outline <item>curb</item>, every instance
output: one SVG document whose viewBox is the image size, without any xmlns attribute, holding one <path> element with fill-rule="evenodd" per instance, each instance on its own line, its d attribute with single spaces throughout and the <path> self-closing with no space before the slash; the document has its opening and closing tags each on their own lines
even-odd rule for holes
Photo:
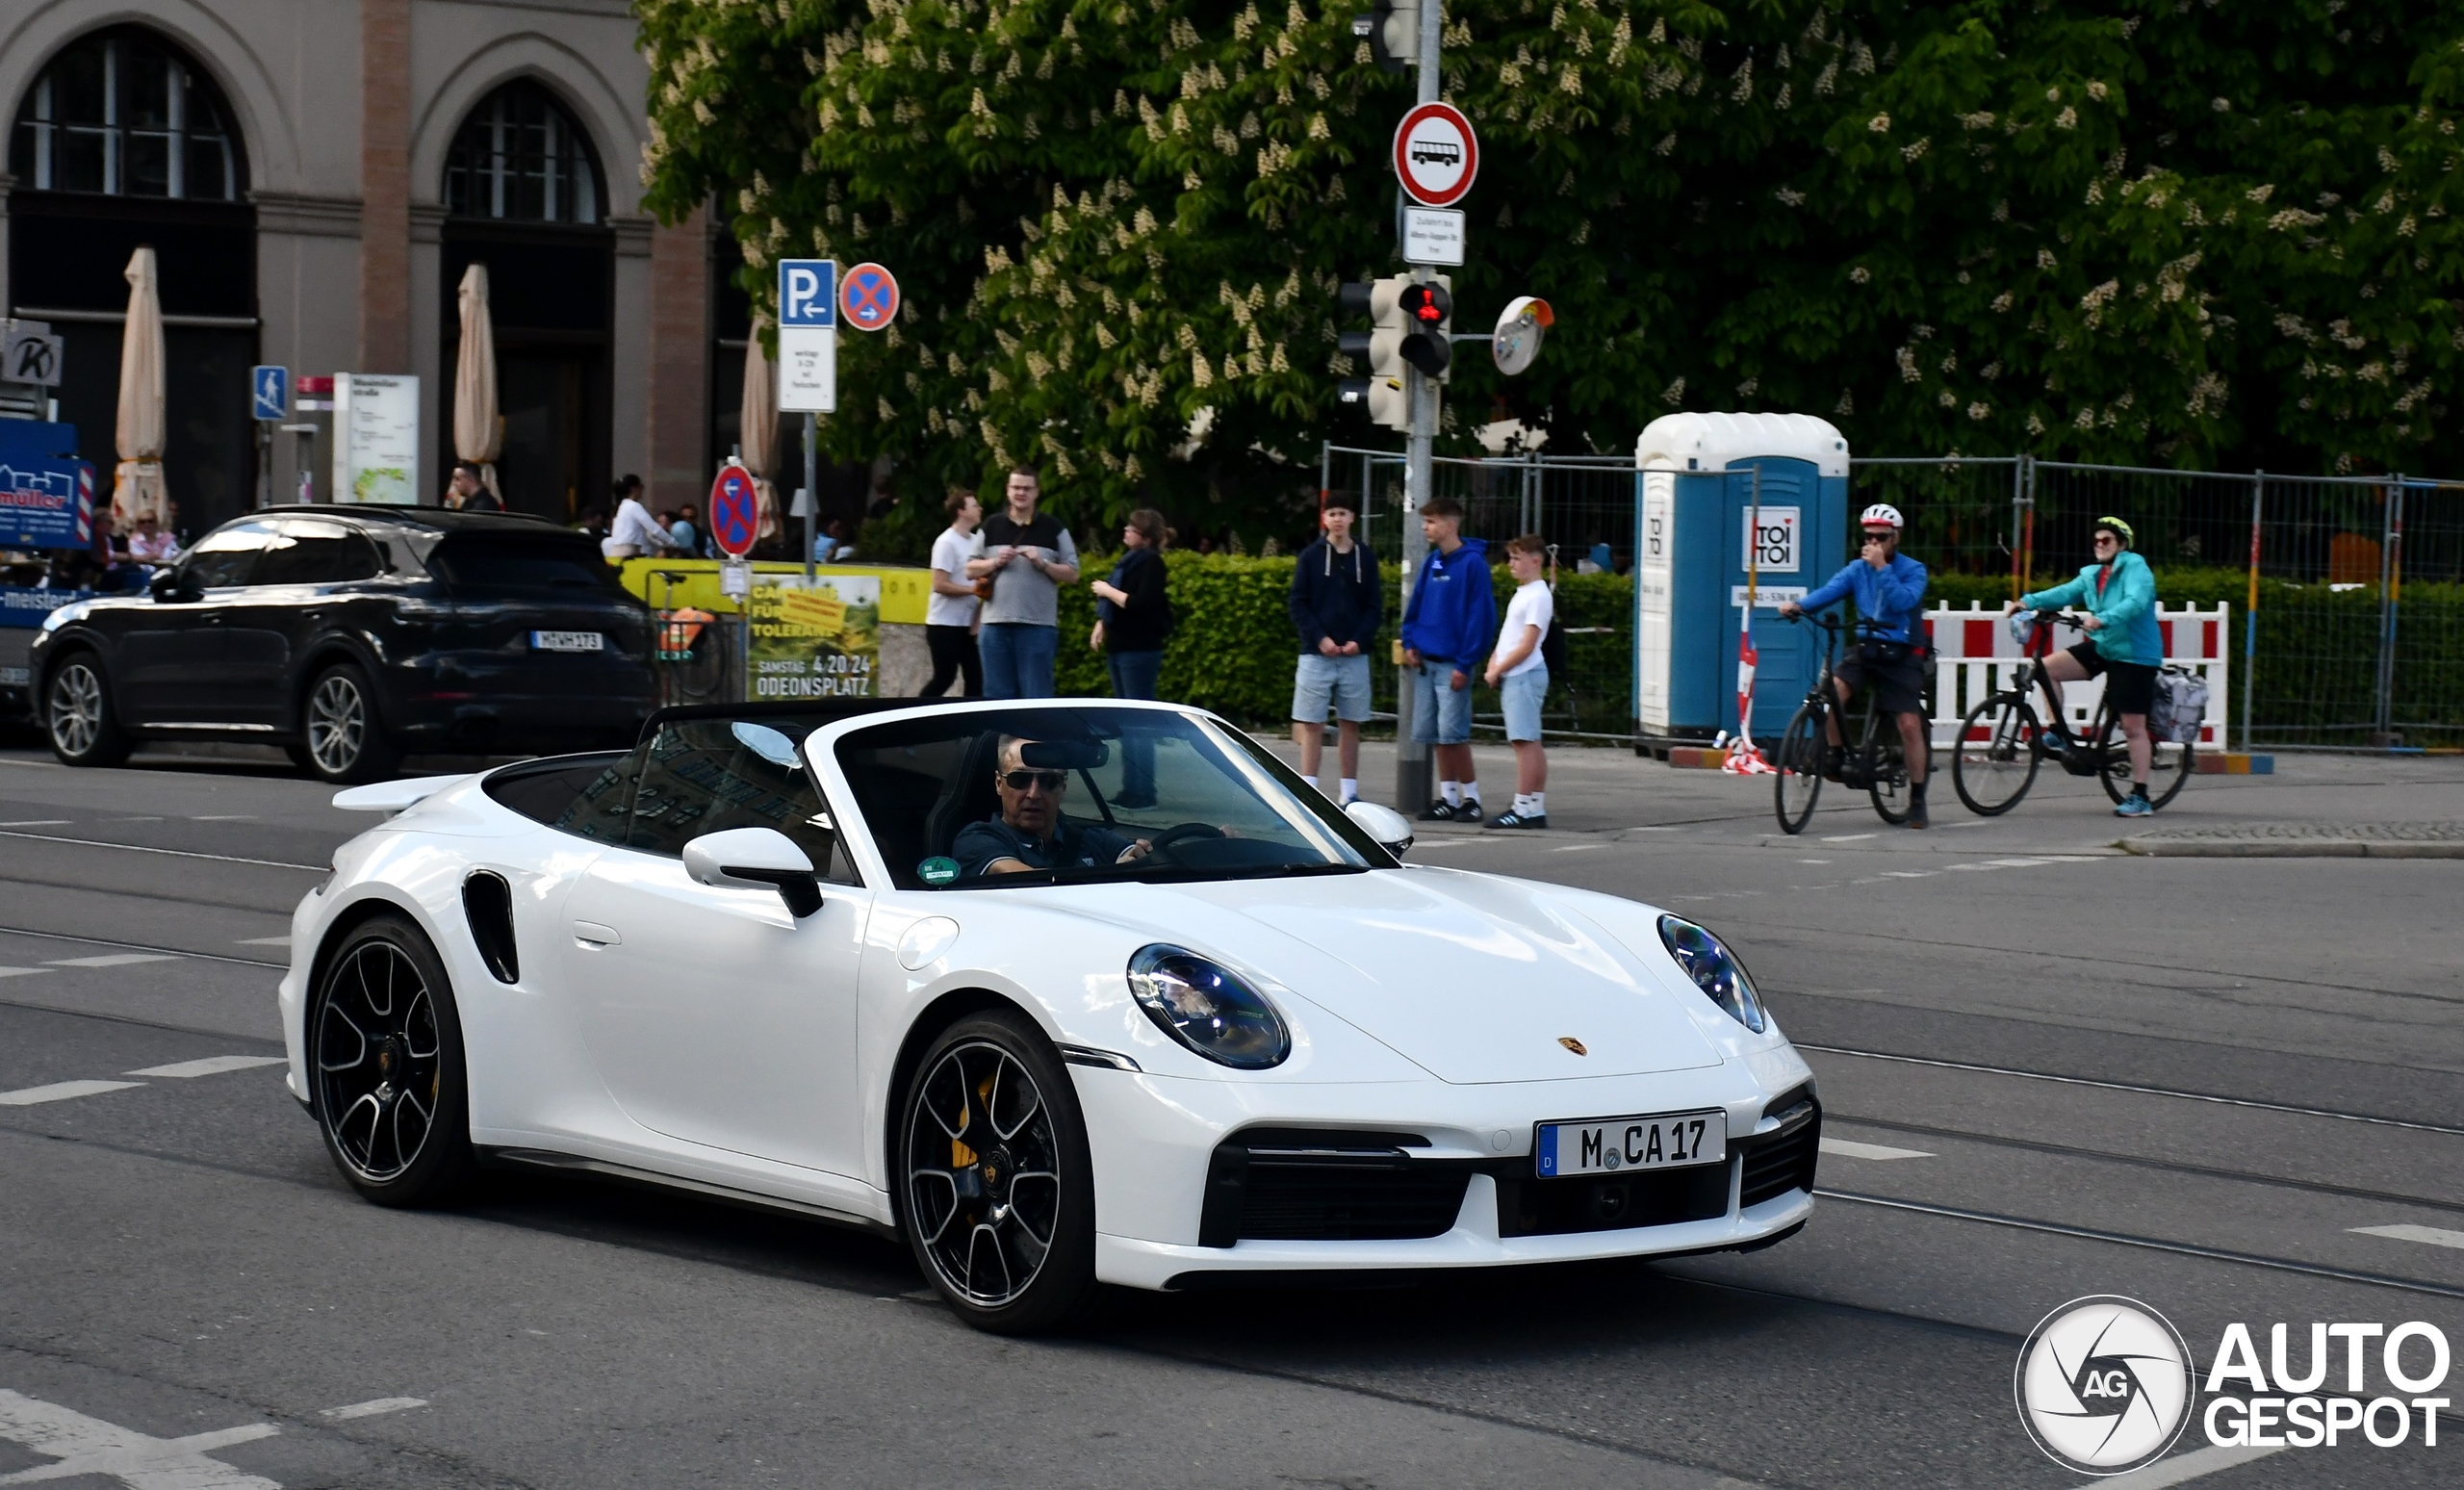
<svg viewBox="0 0 2464 1490">
<path fill-rule="evenodd" d="M 2464 859 L 2464 842 L 2418 842 L 2358 839 L 2204 840 L 2142 837 L 2118 839 L 2115 846 L 2132 854 L 2146 857 L 2234 859 L 2360 858 L 2384 859 Z"/>
<path fill-rule="evenodd" d="M 2194 773 L 2200 775 L 2227 774 L 2234 775 L 2273 775 L 2274 760 L 2272 756 L 2237 753 L 2203 753 L 2195 757 Z"/>
<path fill-rule="evenodd" d="M 1726 758 L 1725 750 L 1704 747 L 1671 747 L 1667 754 L 1666 762 L 1671 768 L 1691 769 L 1719 769 Z"/>
</svg>

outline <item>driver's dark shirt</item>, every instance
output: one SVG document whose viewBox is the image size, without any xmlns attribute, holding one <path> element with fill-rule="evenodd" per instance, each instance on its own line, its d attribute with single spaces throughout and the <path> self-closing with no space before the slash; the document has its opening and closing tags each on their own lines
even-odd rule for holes
<svg viewBox="0 0 2464 1490">
<path fill-rule="evenodd" d="M 1051 840 L 1034 838 L 997 817 L 965 826 L 957 835 L 952 851 L 966 878 L 982 877 L 991 861 L 1010 857 L 1038 869 L 1086 867 L 1112 864 L 1134 840 L 1102 826 L 1074 823 L 1064 815 Z"/>
</svg>

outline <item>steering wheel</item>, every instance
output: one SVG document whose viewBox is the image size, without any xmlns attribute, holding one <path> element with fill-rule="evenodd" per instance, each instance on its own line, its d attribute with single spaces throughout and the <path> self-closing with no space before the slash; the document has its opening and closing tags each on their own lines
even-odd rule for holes
<svg viewBox="0 0 2464 1490">
<path fill-rule="evenodd" d="M 1152 839 L 1152 853 L 1156 855 L 1168 855 L 1176 844 L 1193 839 L 1220 839 L 1227 836 L 1221 828 L 1202 822 L 1186 822 L 1169 828 Z"/>
</svg>

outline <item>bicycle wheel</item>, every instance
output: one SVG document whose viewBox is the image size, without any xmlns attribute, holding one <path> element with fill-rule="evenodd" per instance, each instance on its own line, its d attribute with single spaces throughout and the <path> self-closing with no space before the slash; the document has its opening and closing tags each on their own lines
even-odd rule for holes
<svg viewBox="0 0 2464 1490">
<path fill-rule="evenodd" d="M 2109 697 L 2098 705 L 2089 738 L 2101 766 L 2096 775 L 2110 800 L 2118 805 L 2128 793 L 2133 778 L 2127 748 L 2127 739 L 2112 710 Z M 2153 742 L 2147 790 L 2150 803 L 2160 809 L 2169 804 L 2184 786 L 2195 767 L 2194 747 L 2162 740 Z"/>
<path fill-rule="evenodd" d="M 1775 807 L 1782 831 L 1791 835 L 1801 833 L 1810 818 L 1823 784 L 1822 766 L 1824 752 L 1821 712 L 1811 704 L 1802 705 L 1786 726 L 1771 761 L 1779 773 L 1774 776 Z"/>
<path fill-rule="evenodd" d="M 2015 807 L 2031 787 L 2040 763 L 2038 719 L 2026 699 L 2015 693 L 2002 693 L 1986 698 L 1965 715 L 1954 746 L 1952 764 L 1955 788 L 1962 802 L 1973 812 L 1988 816 L 1998 815 Z"/>
<path fill-rule="evenodd" d="M 1862 740 L 1858 749 L 1865 763 L 1866 785 L 1874 809 L 1885 822 L 1896 826 L 1906 823 L 1912 810 L 1912 794 L 1895 718 L 1873 709 L 1866 714 Z"/>
</svg>

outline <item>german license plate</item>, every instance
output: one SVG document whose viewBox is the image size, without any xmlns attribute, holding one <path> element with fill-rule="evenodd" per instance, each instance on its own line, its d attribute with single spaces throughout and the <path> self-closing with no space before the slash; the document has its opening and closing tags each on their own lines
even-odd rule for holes
<svg viewBox="0 0 2464 1490">
<path fill-rule="evenodd" d="M 1534 1146 L 1536 1174 L 1543 1178 L 1625 1172 L 1629 1170 L 1680 1168 L 1722 1162 L 1726 1156 L 1726 1113 L 1723 1108 L 1670 1115 L 1655 1115 L 1538 1124 Z"/>
<path fill-rule="evenodd" d="M 597 653 L 604 650 L 604 635 L 596 631 L 548 630 L 532 630 L 529 634 L 531 650 L 569 653 Z"/>
</svg>

